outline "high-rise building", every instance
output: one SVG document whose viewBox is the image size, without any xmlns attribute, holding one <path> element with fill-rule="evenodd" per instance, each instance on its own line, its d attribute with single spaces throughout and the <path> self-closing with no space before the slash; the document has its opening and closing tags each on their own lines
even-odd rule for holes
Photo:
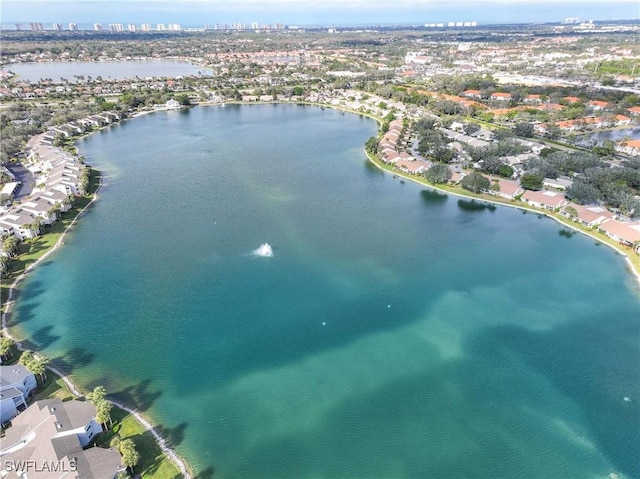
<svg viewBox="0 0 640 479">
<path fill-rule="evenodd" d="M 75 23 L 69 23 L 68 26 L 69 30 L 72 31 L 77 31 L 78 29 L 78 25 Z"/>
<path fill-rule="evenodd" d="M 128 24 L 128 31 L 132 32 L 136 32 L 136 25 L 134 24 Z"/>
<path fill-rule="evenodd" d="M 94 23 L 93 25 L 94 31 L 102 31 L 103 28 L 101 23 Z"/>
<path fill-rule="evenodd" d="M 156 25 L 156 30 L 161 31 L 165 31 L 166 29 L 166 28 L 165 24 L 160 24 L 160 23 Z"/>
<path fill-rule="evenodd" d="M 181 25 L 179 24 L 172 23 L 168 25 L 169 32 L 170 31 L 181 31 Z"/>
<path fill-rule="evenodd" d="M 144 23 L 142 24 L 141 25 L 141 30 L 147 32 L 151 31 L 151 27 L 150 24 Z"/>
<path fill-rule="evenodd" d="M 116 24 L 109 24 L 109 28 L 111 32 L 122 32 L 124 29 L 122 24 L 118 23 Z"/>
<path fill-rule="evenodd" d="M 17 31 L 22 31 L 23 27 L 22 23 L 17 23 L 16 22 L 15 27 Z"/>
<path fill-rule="evenodd" d="M 29 24 L 32 31 L 43 31 L 44 29 L 43 24 L 38 22 L 33 22 Z"/>
</svg>

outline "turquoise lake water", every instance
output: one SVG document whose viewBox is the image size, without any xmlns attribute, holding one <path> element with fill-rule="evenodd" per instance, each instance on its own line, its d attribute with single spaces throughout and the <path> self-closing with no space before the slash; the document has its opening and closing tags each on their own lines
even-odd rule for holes
<svg viewBox="0 0 640 479">
<path fill-rule="evenodd" d="M 32 274 L 23 287 L 15 317 L 35 346 L 67 368 L 88 388 L 101 383 L 114 395 L 145 412 L 205 478 L 571 478 L 640 477 L 640 307 L 638 287 L 621 255 L 587 237 L 571 233 L 550 219 L 506 207 L 495 207 L 436 192 L 380 172 L 366 161 L 362 146 L 378 127 L 372 120 L 331 110 L 290 104 L 198 108 L 142 116 L 81 140 L 80 152 L 106 176 L 98 201 L 66 239 L 66 245 Z M 265 241 L 273 246 L 274 257 L 259 257 L 252 253 Z"/>
</svg>

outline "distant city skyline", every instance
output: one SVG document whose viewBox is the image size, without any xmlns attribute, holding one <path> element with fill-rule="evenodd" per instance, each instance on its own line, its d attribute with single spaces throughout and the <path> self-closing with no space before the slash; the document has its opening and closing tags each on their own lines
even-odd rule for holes
<svg viewBox="0 0 640 479">
<path fill-rule="evenodd" d="M 433 22 L 474 21 L 483 24 L 513 23 L 558 22 L 567 17 L 577 17 L 583 20 L 603 20 L 638 19 L 640 15 L 638 0 L 614 0 L 605 2 L 598 0 L 417 0 L 356 0 L 352 1 L 328 0 L 229 0 L 225 2 L 197 0 L 133 0 L 129 1 L 85 0 L 7 0 L 2 2 L 2 24 L 41 22 L 47 30 L 54 23 L 68 24 L 119 23 L 180 24 L 184 27 L 201 27 L 207 24 L 226 23 L 308 25 L 372 25 L 393 24 L 420 25 Z"/>
</svg>

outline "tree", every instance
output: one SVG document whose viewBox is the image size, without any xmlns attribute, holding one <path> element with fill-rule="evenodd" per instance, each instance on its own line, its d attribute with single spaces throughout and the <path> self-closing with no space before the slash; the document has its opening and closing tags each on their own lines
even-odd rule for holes
<svg viewBox="0 0 640 479">
<path fill-rule="evenodd" d="M 514 130 L 515 135 L 527 138 L 533 137 L 535 132 L 532 124 L 527 122 L 520 122 L 515 125 Z"/>
<path fill-rule="evenodd" d="M 112 421 L 111 415 L 111 411 L 113 407 L 112 403 L 106 400 L 101 400 L 96 406 L 97 413 L 96 414 L 96 419 L 99 423 L 103 425 L 107 425 L 107 424 L 111 425 Z"/>
<path fill-rule="evenodd" d="M 182 106 L 190 106 L 191 104 L 191 102 L 188 95 L 186 94 L 179 94 L 181 95 L 176 95 L 175 100 L 179 102 Z"/>
<path fill-rule="evenodd" d="M 39 356 L 38 358 L 34 359 L 29 363 L 25 365 L 29 370 L 40 378 L 43 383 L 46 379 L 46 373 L 47 367 L 49 363 L 49 359 L 43 356 Z"/>
<path fill-rule="evenodd" d="M 0 357 L 5 360 L 13 355 L 13 351 L 14 341 L 8 337 L 2 336 L 0 339 Z"/>
<path fill-rule="evenodd" d="M 455 152 L 445 146 L 437 146 L 432 150 L 431 156 L 437 161 L 443 163 L 450 163 L 455 156 Z"/>
<path fill-rule="evenodd" d="M 511 178 L 513 176 L 514 172 L 513 168 L 509 165 L 508 164 L 504 164 L 499 167 L 498 172 L 499 175 L 507 178 Z"/>
<path fill-rule="evenodd" d="M 464 133 L 468 135 L 472 135 L 476 133 L 480 130 L 480 126 L 475 123 L 469 122 L 465 123 L 464 122 L 463 129 Z"/>
<path fill-rule="evenodd" d="M 378 151 L 379 141 L 377 138 L 373 136 L 369 138 L 365 144 L 365 148 L 367 152 L 373 154 L 377 154 Z"/>
<path fill-rule="evenodd" d="M 567 214 L 568 215 L 573 218 L 577 217 L 578 213 L 576 209 L 573 207 L 569 206 L 565 208 L 564 209 L 564 210 Z"/>
<path fill-rule="evenodd" d="M 126 439 L 120 440 L 119 445 L 119 451 L 122 456 L 122 463 L 126 466 L 133 472 L 133 468 L 138 464 L 140 457 L 139 453 L 136 449 L 135 444 L 132 439 Z"/>
<path fill-rule="evenodd" d="M 87 394 L 87 399 L 88 399 L 93 402 L 96 407 L 97 407 L 99 403 L 105 401 L 106 395 L 106 389 L 102 386 L 96 386 L 93 390 L 93 391 Z"/>
<path fill-rule="evenodd" d="M 437 163 L 432 165 L 429 169 L 425 171 L 424 175 L 427 180 L 432 183 L 436 184 L 440 184 L 447 183 L 451 179 L 452 173 L 448 166 L 442 163 Z"/>
<path fill-rule="evenodd" d="M 567 188 L 566 193 L 574 202 L 581 204 L 591 204 L 596 202 L 600 197 L 600 193 L 596 187 L 584 180 L 579 179 L 574 181 L 572 185 Z"/>
<path fill-rule="evenodd" d="M 484 190 L 488 190 L 490 186 L 490 180 L 477 171 L 473 171 L 472 173 L 463 177 L 460 183 L 462 187 L 466 189 L 475 193 L 479 193 Z"/>
<path fill-rule="evenodd" d="M 28 350 L 25 350 L 20 357 L 19 361 L 19 365 L 20 364 L 26 367 L 26 366 L 34 360 L 34 356 L 32 351 Z"/>
<path fill-rule="evenodd" d="M 541 190 L 543 185 L 544 178 L 540 175 L 532 173 L 526 173 L 521 176 L 520 181 L 521 186 L 526 189 L 531 190 Z"/>
</svg>

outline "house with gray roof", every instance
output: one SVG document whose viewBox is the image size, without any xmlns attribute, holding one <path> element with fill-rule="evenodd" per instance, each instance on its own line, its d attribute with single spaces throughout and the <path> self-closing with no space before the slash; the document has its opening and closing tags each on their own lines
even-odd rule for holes
<svg viewBox="0 0 640 479">
<path fill-rule="evenodd" d="M 27 408 L 27 399 L 31 393 L 37 386 L 37 381 L 35 375 L 24 366 L 19 364 L 0 366 L 0 423 L 4 424 L 9 421 L 21 411 Z"/>
<path fill-rule="evenodd" d="M 91 478 L 112 479 L 123 469 L 121 456 L 116 450 L 96 447 L 82 449 L 90 444 L 96 434 L 102 432 L 102 428 L 95 420 L 96 409 L 91 403 L 79 401 L 63 402 L 59 399 L 51 399 L 36 402 L 12 421 L 12 426 L 8 428 L 2 442 L 0 472 L 1 478 L 56 479 L 60 478 L 70 479 Z"/>
</svg>

